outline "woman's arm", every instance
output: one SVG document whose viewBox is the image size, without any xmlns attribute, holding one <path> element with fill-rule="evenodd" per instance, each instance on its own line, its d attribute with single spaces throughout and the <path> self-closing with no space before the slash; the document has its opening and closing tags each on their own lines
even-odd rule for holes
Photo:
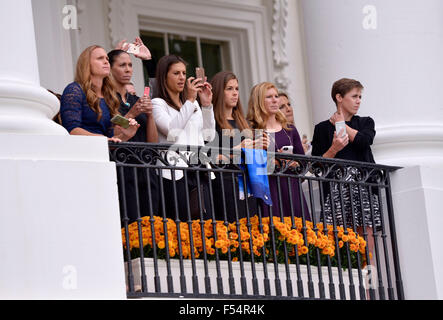
<svg viewBox="0 0 443 320">
<path fill-rule="evenodd" d="M 195 104 L 188 100 L 183 105 L 180 110 L 176 115 L 172 116 L 168 113 L 168 108 L 170 108 L 164 100 L 159 98 L 157 98 L 152 100 L 153 108 L 153 118 L 157 128 L 159 132 L 165 136 L 170 136 L 175 139 L 179 132 L 179 131 L 184 129 L 187 123 L 193 114 L 198 108 Z"/>
<path fill-rule="evenodd" d="M 300 136 L 297 129 L 294 127 L 293 126 L 291 132 L 292 136 L 294 152 L 292 153 L 296 154 L 300 154 L 305 155 L 304 149 L 302 144 Z"/>
<path fill-rule="evenodd" d="M 208 107 L 202 107 L 203 127 L 203 135 L 204 141 L 212 141 L 215 137 L 215 132 L 216 122 L 214 117 L 213 106 L 211 105 Z"/>
<path fill-rule="evenodd" d="M 158 132 L 156 124 L 154 118 L 152 114 L 148 115 L 147 113 L 146 133 L 147 135 L 147 142 L 152 143 L 158 143 L 159 139 L 158 138 Z"/>
<path fill-rule="evenodd" d="M 361 124 L 360 128 L 358 131 L 354 129 L 350 128 L 351 130 L 355 131 L 355 133 L 354 137 L 351 141 L 358 149 L 363 150 L 369 148 L 373 143 L 374 138 L 376 133 L 375 128 L 375 123 L 373 119 L 369 117 L 365 117 L 367 118 L 360 118 Z"/>
<path fill-rule="evenodd" d="M 71 133 L 75 128 L 80 128 L 82 124 L 82 105 L 84 97 L 83 96 L 83 92 L 80 86 L 76 83 L 71 83 L 65 88 L 61 97 L 60 104 L 60 114 L 62 122 L 63 127 L 67 128 L 67 131 Z"/>
</svg>

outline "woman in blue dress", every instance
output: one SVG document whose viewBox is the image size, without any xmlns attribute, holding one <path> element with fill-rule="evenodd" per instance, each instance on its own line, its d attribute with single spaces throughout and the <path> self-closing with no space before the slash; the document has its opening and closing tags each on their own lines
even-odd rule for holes
<svg viewBox="0 0 443 320">
<path fill-rule="evenodd" d="M 85 49 L 78 58 L 76 69 L 75 81 L 66 87 L 61 98 L 60 112 L 62 124 L 71 135 L 106 136 L 110 140 L 116 142 L 126 141 L 133 137 L 136 133 L 139 125 L 133 118 L 129 118 L 129 127 L 126 129 L 120 126 L 111 124 L 111 118 L 119 113 L 118 111 L 120 104 L 111 76 L 110 71 L 111 71 L 106 51 L 100 46 L 94 45 Z"/>
</svg>

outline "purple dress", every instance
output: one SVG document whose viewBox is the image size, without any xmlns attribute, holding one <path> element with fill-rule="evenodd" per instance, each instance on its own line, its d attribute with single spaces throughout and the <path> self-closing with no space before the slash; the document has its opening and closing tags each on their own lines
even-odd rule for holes
<svg viewBox="0 0 443 320">
<path fill-rule="evenodd" d="M 306 219 L 310 221 L 311 220 L 308 206 L 305 198 L 301 190 L 299 180 L 295 178 L 280 177 L 280 190 L 283 213 L 283 216 L 291 216 L 291 209 L 290 198 L 288 183 L 288 179 L 290 179 L 291 187 L 292 204 L 294 217 L 301 217 L 303 212 Z M 293 145 L 293 154 L 300 154 L 304 155 L 304 152 L 299 134 L 295 126 L 289 125 L 289 130 L 282 129 L 282 130 L 274 133 L 275 151 L 285 146 Z M 269 183 L 272 201 L 272 212 L 273 216 L 281 217 L 281 214 L 277 180 L 279 179 L 275 176 L 269 176 Z M 263 204 L 263 216 L 269 216 L 269 206 Z M 302 203 L 300 200 L 300 192 L 302 195 Z"/>
</svg>

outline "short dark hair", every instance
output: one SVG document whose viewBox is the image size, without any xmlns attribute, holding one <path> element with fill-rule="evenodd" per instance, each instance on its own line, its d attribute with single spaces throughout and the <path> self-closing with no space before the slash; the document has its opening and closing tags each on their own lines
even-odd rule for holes
<svg viewBox="0 0 443 320">
<path fill-rule="evenodd" d="M 336 105 L 337 105 L 336 95 L 339 94 L 343 97 L 349 92 L 355 88 L 363 89 L 364 88 L 362 84 L 358 81 L 353 79 L 343 78 L 339 80 L 338 80 L 333 84 L 331 92 L 331 96 Z"/>
</svg>

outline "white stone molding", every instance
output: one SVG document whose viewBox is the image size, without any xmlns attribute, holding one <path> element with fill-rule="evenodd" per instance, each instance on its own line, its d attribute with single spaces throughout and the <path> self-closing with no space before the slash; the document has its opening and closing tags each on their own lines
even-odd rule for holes
<svg viewBox="0 0 443 320">
<path fill-rule="evenodd" d="M 376 128 L 377 132 L 372 149 L 373 149 L 374 155 L 376 162 L 380 163 L 406 167 L 410 166 L 428 164 L 443 164 L 443 124 L 431 124 L 427 125 L 421 124 L 410 124 L 406 126 L 402 125 L 388 126 Z"/>
<path fill-rule="evenodd" d="M 108 16 L 109 20 L 109 27 L 111 42 L 111 44 L 114 48 L 118 43 L 118 42 L 125 38 L 124 32 L 125 28 L 125 21 L 124 16 L 126 4 L 126 0 L 109 0 L 109 12 Z"/>
<path fill-rule="evenodd" d="M 274 80 L 276 84 L 280 89 L 287 90 L 289 84 L 289 80 L 285 73 L 285 69 L 289 62 L 287 58 L 286 45 L 287 24 L 288 14 L 288 0 L 273 0 L 273 12 L 272 16 L 273 20 L 272 31 L 272 46 L 273 58 L 275 74 Z"/>
<path fill-rule="evenodd" d="M 0 37 L 4 43 L 14 43 L 14 45 L 3 51 L 0 63 L 0 134 L 8 133 L 33 134 L 67 135 L 66 130 L 53 122 L 52 117 L 59 111 L 59 103 L 56 97 L 40 86 L 36 42 L 31 0 L 20 0 L 13 2 L 0 2 L 0 20 L 7 27 L 0 30 Z M 10 27 L 17 25 L 17 21 L 21 21 L 18 27 Z"/>
<path fill-rule="evenodd" d="M 148 3 L 143 0 L 126 0 L 125 5 L 121 6 L 119 0 L 110 0 L 109 27 L 111 31 L 111 40 L 113 44 L 119 39 L 123 39 L 115 30 L 120 29 L 123 38 L 131 39 L 140 34 L 140 29 L 162 32 L 191 35 L 228 42 L 230 54 L 232 59 L 232 70 L 239 78 L 243 103 L 247 103 L 250 88 L 256 83 L 272 79 L 273 72 L 272 55 L 271 30 L 266 9 L 259 1 L 249 1 L 245 3 L 238 3 L 215 0 L 190 0 L 182 1 L 160 0 L 152 0 Z M 142 65 L 138 59 L 134 59 L 134 79 L 137 91 L 143 91 L 143 78 Z"/>
</svg>

